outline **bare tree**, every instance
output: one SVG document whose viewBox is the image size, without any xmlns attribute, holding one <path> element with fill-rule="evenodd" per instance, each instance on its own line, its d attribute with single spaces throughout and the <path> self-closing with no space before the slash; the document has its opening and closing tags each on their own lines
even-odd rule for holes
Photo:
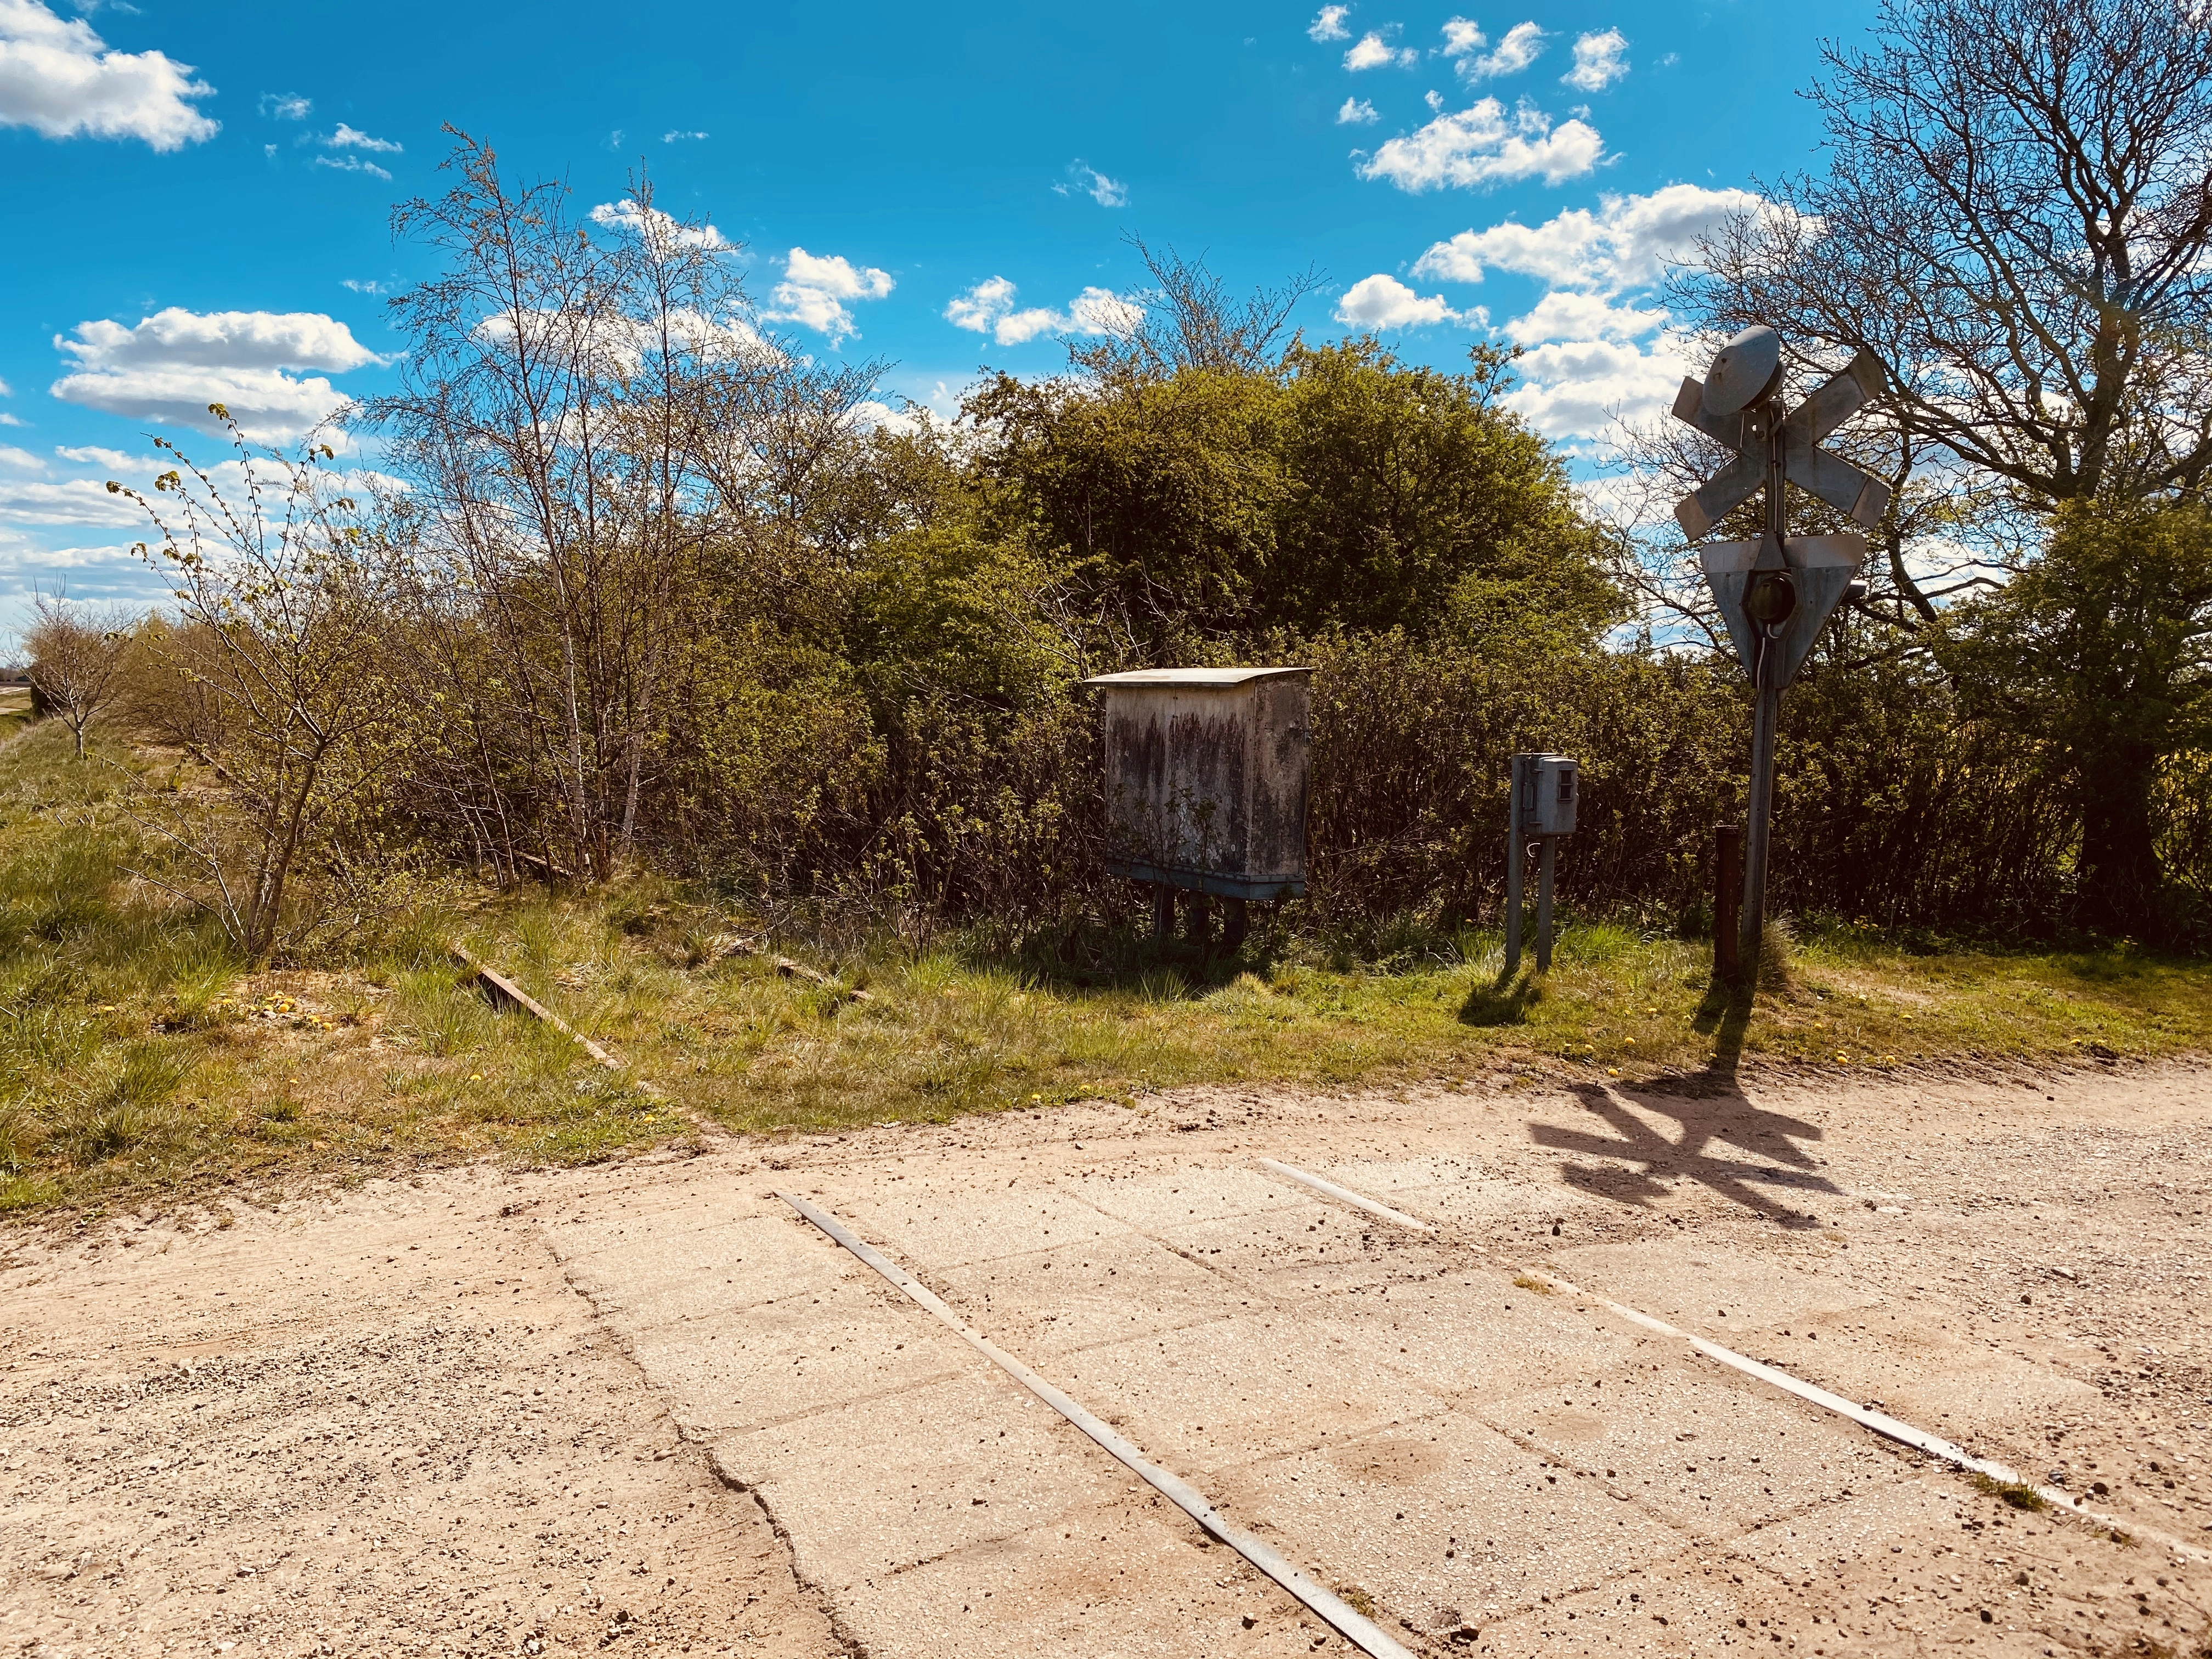
<svg viewBox="0 0 2212 1659">
<path fill-rule="evenodd" d="M 253 451 L 220 404 L 210 409 L 231 433 L 240 483 L 228 492 L 167 439 L 153 440 L 177 462 L 157 479 L 151 496 L 111 481 L 107 488 L 145 509 L 156 536 L 139 550 L 169 583 L 183 625 L 147 642 L 157 672 L 185 684 L 207 708 L 190 731 L 222 781 L 225 810 L 210 813 L 189 793 L 141 801 L 137 820 L 171 848 L 186 875 L 143 869 L 137 873 L 216 916 L 243 955 L 257 963 L 313 921 L 295 914 L 295 878 L 307 868 L 343 879 L 349 874 L 347 845 L 371 814 L 398 693 L 389 672 L 392 580 L 383 544 L 362 522 L 361 503 L 323 469 L 333 450 L 313 441 L 297 461 Z"/>
<path fill-rule="evenodd" d="M 398 322 L 414 337 L 403 392 L 369 405 L 367 417 L 390 430 L 416 498 L 424 592 L 459 597 L 428 608 L 432 649 L 453 671 L 454 705 L 484 715 L 456 762 L 477 770 L 471 814 L 496 824 L 506 864 L 535 856 L 514 842 L 544 839 L 548 865 L 603 877 L 631 845 L 671 636 L 682 626 L 672 596 L 709 522 L 696 455 L 694 383 L 702 365 L 767 348 L 747 325 L 730 243 L 658 210 L 642 178 L 623 203 L 578 223 L 563 184 L 510 185 L 489 147 L 457 132 L 453 191 L 397 210 L 394 228 L 444 252 L 447 271 L 392 301 Z M 518 774 L 550 816 L 518 825 L 505 804 Z"/>
<path fill-rule="evenodd" d="M 1327 281 L 1316 268 L 1295 275 L 1277 287 L 1259 287 L 1241 301 L 1228 297 L 1223 280 L 1200 258 L 1187 258 L 1171 247 L 1156 250 L 1133 234 L 1127 238 L 1153 279 L 1149 305 L 1127 334 L 1070 346 L 1071 359 L 1078 367 L 1102 375 L 1164 376 L 1185 368 L 1221 372 L 1251 372 L 1268 368 L 1297 303 Z"/>
<path fill-rule="evenodd" d="M 1899 436 L 2002 485 L 2012 505 L 2036 514 L 2069 500 L 2199 493 L 2212 448 L 2212 27 L 2188 0 L 1885 0 L 1873 48 L 1826 47 L 1826 77 L 1809 94 L 1823 112 L 1833 162 L 1826 175 L 1784 179 L 1763 210 L 1740 216 L 1703 245 L 1674 296 L 1687 314 L 1718 332 L 1758 320 L 1834 362 L 1871 348 L 1892 377 L 1882 406 Z"/>
<path fill-rule="evenodd" d="M 85 732 L 93 720 L 111 707 L 124 692 L 132 634 L 143 617 L 126 606 L 74 604 L 59 596 L 40 593 L 33 600 L 33 620 L 22 635 L 22 645 L 29 658 L 29 679 L 41 702 L 70 728 L 77 758 L 85 757 Z"/>
</svg>

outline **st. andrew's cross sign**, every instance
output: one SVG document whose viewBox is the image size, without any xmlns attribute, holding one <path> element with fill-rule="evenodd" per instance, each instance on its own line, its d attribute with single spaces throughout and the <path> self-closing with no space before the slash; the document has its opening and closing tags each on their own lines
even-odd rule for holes
<svg viewBox="0 0 2212 1659">
<path fill-rule="evenodd" d="M 1700 540 L 1729 513 L 1764 488 L 1765 531 L 1758 541 L 1710 544 L 1699 551 L 1705 578 L 1756 694 L 1740 957 L 1755 971 L 1761 934 L 1780 696 L 1802 665 L 1834 608 L 1856 582 L 1867 550 L 1864 537 L 1850 532 L 1811 537 L 1785 536 L 1785 486 L 1792 482 L 1865 527 L 1879 523 L 1891 499 L 1888 485 L 1818 444 L 1882 388 L 1882 366 L 1865 349 L 1791 410 L 1781 404 L 1781 340 L 1772 329 L 1753 325 L 1725 343 L 1704 381 L 1685 378 L 1673 408 L 1673 415 L 1736 453 L 1735 459 L 1676 507 L 1675 516 L 1692 542 Z"/>
</svg>

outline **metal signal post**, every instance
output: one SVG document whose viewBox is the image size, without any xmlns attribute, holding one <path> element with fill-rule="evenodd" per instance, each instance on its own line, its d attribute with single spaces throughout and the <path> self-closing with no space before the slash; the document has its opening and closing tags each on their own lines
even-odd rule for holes
<svg viewBox="0 0 2212 1659">
<path fill-rule="evenodd" d="M 1780 701 L 1838 603 L 1853 592 L 1866 550 L 1864 537 L 1852 533 L 1792 538 L 1786 535 L 1786 487 L 1793 482 L 1866 527 L 1880 521 L 1892 494 L 1885 483 L 1818 446 L 1821 440 L 1882 388 L 1881 365 L 1864 350 L 1793 410 L 1782 406 L 1781 339 L 1771 329 L 1754 325 L 1726 343 L 1705 380 L 1684 380 L 1673 415 L 1737 453 L 1735 459 L 1676 507 L 1676 517 L 1692 542 L 1704 538 L 1726 514 L 1763 489 L 1764 532 L 1756 542 L 1707 544 L 1700 556 L 1706 579 L 1755 692 L 1740 953 L 1743 971 L 1755 976 L 1764 926 Z"/>
</svg>

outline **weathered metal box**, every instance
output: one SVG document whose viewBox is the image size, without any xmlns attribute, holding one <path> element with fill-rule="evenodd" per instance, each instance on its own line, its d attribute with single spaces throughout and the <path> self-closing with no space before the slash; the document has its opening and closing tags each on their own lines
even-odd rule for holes
<svg viewBox="0 0 2212 1659">
<path fill-rule="evenodd" d="M 1103 676 L 1085 682 L 1101 697 L 1109 872 L 1119 876 L 1232 898 L 1267 901 L 1304 894 L 1306 872 L 1305 841 L 1310 754 L 1308 667 L 1150 670 Z"/>
<path fill-rule="evenodd" d="M 1534 753 L 1513 757 L 1514 812 L 1517 830 L 1522 836 L 1547 836 L 1576 832 L 1579 769 L 1575 760 L 1561 755 Z"/>
</svg>

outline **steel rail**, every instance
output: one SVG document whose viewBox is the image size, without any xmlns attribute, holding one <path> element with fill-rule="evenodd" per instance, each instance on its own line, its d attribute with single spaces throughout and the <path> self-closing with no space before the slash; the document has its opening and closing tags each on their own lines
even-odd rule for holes
<svg viewBox="0 0 2212 1659">
<path fill-rule="evenodd" d="M 846 1228 L 834 1216 L 792 1193 L 776 1194 L 839 1245 L 865 1263 L 1189 1516 L 1204 1531 L 1230 1547 L 1373 1659 L 1415 1659 L 1411 1652 L 1339 1597 L 1310 1579 L 1266 1542 L 1226 1522 L 1195 1488 L 1149 1462 L 1134 1444 L 1031 1369 L 983 1337 L 931 1291 Z"/>
<path fill-rule="evenodd" d="M 2061 1488 L 2033 1483 L 2005 1464 L 1973 1455 L 1965 1449 L 1883 1412 L 1864 1407 L 1770 1365 L 1566 1280 L 1547 1268 L 1529 1267 L 1478 1249 L 1508 1270 L 1539 1274 L 1557 1288 L 1594 1303 L 1656 1334 L 1680 1339 L 1709 1358 L 1856 1423 L 1875 1433 L 2003 1486 L 2033 1491 L 2043 1503 L 2094 1525 L 2148 1539 L 2179 1554 L 2198 1559 L 2212 1559 L 2212 1553 L 2160 1530 L 2087 1509 Z M 1422 1232 L 1435 1232 L 1435 1224 L 1401 1214 L 1340 1185 L 1273 1159 L 1261 1158 L 1263 1165 L 1367 1211 L 1401 1220 Z"/>
</svg>

